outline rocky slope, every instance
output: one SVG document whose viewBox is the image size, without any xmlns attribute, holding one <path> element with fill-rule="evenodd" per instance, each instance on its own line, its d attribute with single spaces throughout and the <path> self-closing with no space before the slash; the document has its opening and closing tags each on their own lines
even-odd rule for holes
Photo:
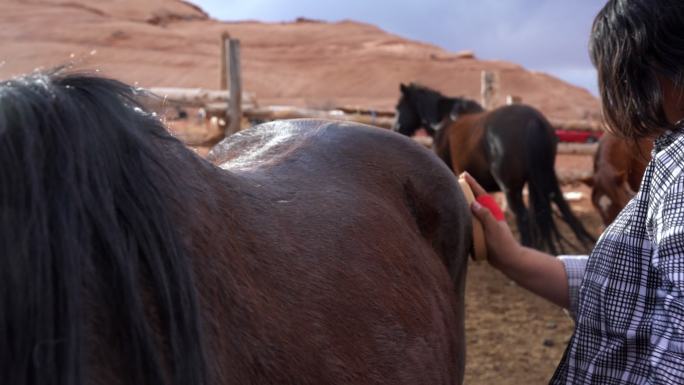
<svg viewBox="0 0 684 385">
<path fill-rule="evenodd" d="M 354 105 L 391 110 L 399 96 L 398 83 L 416 81 L 438 89 L 447 94 L 479 98 L 480 74 L 483 69 L 500 71 L 502 99 L 506 94 L 520 95 L 525 102 L 538 107 L 553 119 L 584 119 L 598 116 L 598 101 L 589 92 L 542 73 L 530 72 L 515 64 L 496 61 L 482 61 L 468 55 L 447 52 L 435 46 L 405 39 L 388 33 L 374 26 L 355 22 L 323 23 L 304 19 L 290 23 L 262 23 L 253 21 L 226 23 L 214 20 L 195 5 L 177 0 L 0 0 L 0 79 L 36 69 L 68 64 L 77 68 L 92 69 L 143 86 L 167 86 L 219 88 L 219 43 L 221 33 L 226 32 L 241 40 L 244 89 L 256 95 L 260 104 L 289 104 L 319 108 L 343 105 Z"/>
</svg>

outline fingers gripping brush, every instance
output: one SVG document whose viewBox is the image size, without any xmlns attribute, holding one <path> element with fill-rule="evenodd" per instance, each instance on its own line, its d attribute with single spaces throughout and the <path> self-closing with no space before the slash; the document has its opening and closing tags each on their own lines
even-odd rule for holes
<svg viewBox="0 0 684 385">
<path fill-rule="evenodd" d="M 497 221 L 503 221 L 505 217 L 499 206 L 490 195 L 481 195 L 476 198 L 473 193 L 463 174 L 459 176 L 459 184 L 463 192 L 469 207 L 475 201 L 489 210 Z M 471 257 L 476 261 L 483 261 L 487 260 L 487 251 L 484 230 L 482 224 L 475 216 L 471 214 L 472 218 L 472 248 Z"/>
</svg>

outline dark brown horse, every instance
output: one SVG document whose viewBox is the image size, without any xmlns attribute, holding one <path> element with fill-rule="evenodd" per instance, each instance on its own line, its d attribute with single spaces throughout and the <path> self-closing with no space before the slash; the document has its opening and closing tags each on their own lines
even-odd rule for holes
<svg viewBox="0 0 684 385">
<path fill-rule="evenodd" d="M 515 215 L 523 244 L 540 248 L 546 248 L 555 254 L 565 241 L 553 221 L 552 202 L 559 210 L 562 218 L 570 227 L 579 241 L 589 246 L 594 240 L 571 211 L 560 190 L 554 167 L 557 143 L 557 138 L 553 129 L 541 113 L 531 107 L 523 105 L 511 105 L 487 112 L 476 102 L 461 98 L 450 98 L 423 86 L 402 84 L 400 88 L 402 94 L 397 106 L 397 115 L 394 130 L 411 137 L 421 126 L 434 138 L 433 147 L 438 156 L 456 173 L 467 171 L 489 191 L 502 191 Z M 530 212 L 526 209 L 523 198 L 523 188 L 527 183 L 530 196 Z"/>
<path fill-rule="evenodd" d="M 653 144 L 651 140 L 642 140 L 635 144 L 619 138 L 607 132 L 601 137 L 597 151 L 594 157 L 593 176 L 585 181 L 592 189 L 592 203 L 599 213 L 606 227 L 613 222 L 619 213 L 627 204 L 638 190 L 644 173 Z"/>
<path fill-rule="evenodd" d="M 37 74 L 0 83 L 0 384 L 50 384 L 69 385 L 92 384 L 461 384 L 464 370 L 464 285 L 470 237 L 470 213 L 453 175 L 431 152 L 393 132 L 352 124 L 305 120 L 269 123 L 230 136 L 210 153 L 213 164 L 201 159 L 168 134 L 159 119 L 143 110 L 132 88 L 115 81 L 82 75 Z"/>
</svg>

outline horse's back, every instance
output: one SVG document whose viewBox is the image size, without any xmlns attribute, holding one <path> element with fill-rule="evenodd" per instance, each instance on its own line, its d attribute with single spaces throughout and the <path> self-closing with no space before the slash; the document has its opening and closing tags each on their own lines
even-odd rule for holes
<svg viewBox="0 0 684 385">
<path fill-rule="evenodd" d="M 499 191 L 501 183 L 508 185 L 524 183 L 527 178 L 529 160 L 527 154 L 534 153 L 537 166 L 552 167 L 556 149 L 555 134 L 547 121 L 539 111 L 527 105 L 511 105 L 500 107 L 491 111 L 464 114 L 447 127 L 448 132 L 444 136 L 448 144 L 436 145 L 440 154 L 448 151 L 451 163 L 457 172 L 468 171 L 489 191 Z"/>
<path fill-rule="evenodd" d="M 512 180 L 521 180 L 529 178 L 527 173 L 533 171 L 537 168 L 544 168 L 547 173 L 553 172 L 557 143 L 557 138 L 553 129 L 545 117 L 533 107 L 525 105 L 510 105 L 497 108 L 482 118 L 482 125 L 484 126 L 488 157 L 494 168 L 498 168 L 502 170 L 500 177 Z"/>
<path fill-rule="evenodd" d="M 482 124 L 486 127 L 488 131 L 500 138 L 505 138 L 509 140 L 516 140 L 521 141 L 536 137 L 544 140 L 555 146 L 555 134 L 553 129 L 541 112 L 531 106 L 518 104 L 500 107 L 486 114 L 482 119 Z"/>
<path fill-rule="evenodd" d="M 308 120 L 265 123 L 228 139 L 212 151 L 211 160 L 244 179 L 247 199 L 239 207 L 243 235 L 251 239 L 241 252 L 248 262 L 247 270 L 258 272 L 259 282 L 253 288 L 256 297 L 269 299 L 252 326 L 254 353 L 283 379 L 304 383 L 375 383 L 379 384 L 426 383 L 459 383 L 463 374 L 463 294 L 470 219 L 465 202 L 453 176 L 431 153 L 404 137 L 384 130 L 359 125 Z"/>
<path fill-rule="evenodd" d="M 409 209 L 411 219 L 421 222 L 410 230 L 417 230 L 425 237 L 435 238 L 441 236 L 442 230 L 431 223 L 439 219 L 449 232 L 452 225 L 458 228 L 469 222 L 469 213 L 461 191 L 452 173 L 432 153 L 410 139 L 383 129 L 351 123 L 302 119 L 263 124 L 230 137 L 212 150 L 209 159 L 220 167 L 255 183 L 264 183 L 265 194 L 290 195 L 300 202 L 303 195 L 313 200 L 342 200 L 348 198 L 350 205 L 344 207 L 346 212 L 357 211 L 360 204 L 377 203 L 374 209 L 395 210 L 399 207 Z M 445 259 L 445 264 L 451 267 L 451 260 Z M 448 238 L 455 239 L 453 232 Z"/>
</svg>

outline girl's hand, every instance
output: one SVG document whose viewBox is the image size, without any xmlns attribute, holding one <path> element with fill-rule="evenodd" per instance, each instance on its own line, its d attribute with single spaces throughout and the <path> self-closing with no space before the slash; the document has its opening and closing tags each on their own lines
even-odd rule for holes
<svg viewBox="0 0 684 385">
<path fill-rule="evenodd" d="M 497 221 L 488 208 L 475 201 L 470 209 L 482 224 L 487 246 L 488 260 L 492 266 L 498 269 L 515 282 L 536 294 L 541 296 L 560 306 L 566 308 L 570 307 L 570 298 L 568 280 L 564 265 L 562 261 L 550 255 L 521 245 L 514 237 L 510 229 L 505 221 Z M 471 176 L 466 174 L 465 178 L 476 198 L 487 193 Z"/>
<path fill-rule="evenodd" d="M 492 214 L 489 209 L 475 201 L 471 206 L 472 212 L 481 223 L 485 234 L 485 239 L 487 247 L 488 261 L 496 268 L 505 272 L 507 268 L 515 265 L 517 260 L 523 252 L 523 248 L 513 235 L 509 227 L 505 221 L 497 221 Z M 476 198 L 479 196 L 486 195 L 486 192 L 472 176 L 466 173 L 465 178 Z"/>
</svg>

